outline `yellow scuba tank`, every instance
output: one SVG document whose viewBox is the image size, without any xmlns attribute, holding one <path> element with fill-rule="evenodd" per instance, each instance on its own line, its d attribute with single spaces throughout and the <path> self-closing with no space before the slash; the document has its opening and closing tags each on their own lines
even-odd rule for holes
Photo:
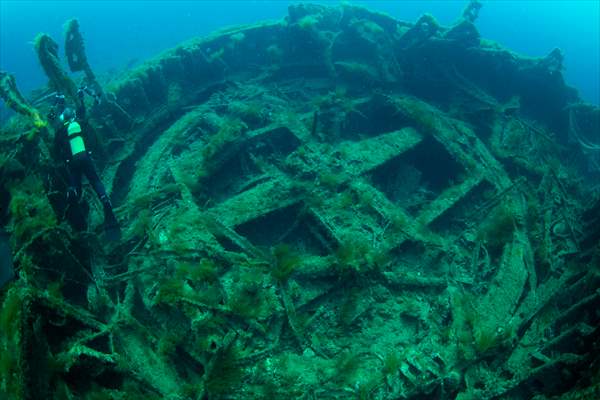
<svg viewBox="0 0 600 400">
<path fill-rule="evenodd" d="M 67 132 L 72 156 L 82 152 L 86 151 L 84 141 L 82 135 L 82 131 L 79 123 L 75 121 L 68 122 Z"/>
</svg>

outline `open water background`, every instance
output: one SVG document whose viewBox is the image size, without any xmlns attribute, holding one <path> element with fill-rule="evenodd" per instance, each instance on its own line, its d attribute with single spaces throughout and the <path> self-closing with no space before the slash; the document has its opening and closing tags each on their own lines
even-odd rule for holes
<svg viewBox="0 0 600 400">
<path fill-rule="evenodd" d="M 25 94 L 47 82 L 33 50 L 32 41 L 38 32 L 48 33 L 62 46 L 64 21 L 74 17 L 78 18 L 85 38 L 88 58 L 93 69 L 101 76 L 125 70 L 189 38 L 207 34 L 222 27 L 283 18 L 291 1 L 226 0 L 216 1 L 67 1 L 63 0 L 51 1 L 0 0 L 0 69 L 15 74 L 20 90 Z M 483 37 L 496 41 L 518 53 L 530 56 L 544 56 L 557 46 L 565 53 L 565 80 L 570 85 L 576 87 L 584 100 L 600 105 L 600 0 L 484 0 L 477 26 Z M 384 12 L 398 19 L 413 22 L 424 13 L 431 13 L 441 24 L 448 25 L 459 18 L 468 1 L 440 0 L 435 1 L 421 0 L 374 0 L 350 2 Z M 0 103 L 0 119 L 9 115 Z M 338 5 L 339 1 L 330 0 L 315 3 Z"/>
</svg>

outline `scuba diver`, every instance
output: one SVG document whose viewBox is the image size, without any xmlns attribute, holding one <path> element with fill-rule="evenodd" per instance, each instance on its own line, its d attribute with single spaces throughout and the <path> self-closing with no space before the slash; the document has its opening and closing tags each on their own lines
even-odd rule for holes
<svg viewBox="0 0 600 400">
<path fill-rule="evenodd" d="M 80 88 L 77 93 L 79 98 L 77 111 L 70 107 L 65 107 L 65 95 L 55 94 L 55 104 L 52 108 L 48 118 L 55 121 L 55 145 L 59 153 L 65 160 L 69 183 L 69 187 L 67 191 L 67 200 L 72 208 L 78 207 L 82 194 L 82 175 L 86 176 L 101 202 L 104 209 L 104 224 L 107 237 L 111 240 L 118 240 L 120 236 L 120 228 L 113 211 L 111 202 L 104 186 L 99 177 L 90 154 L 86 147 L 80 122 L 84 121 L 86 113 L 84 99 L 86 93 L 90 94 L 90 90 L 86 88 Z M 76 224 L 80 227 L 84 227 L 85 223 L 82 216 L 78 214 Z M 96 96 L 95 103 L 99 102 Z"/>
</svg>

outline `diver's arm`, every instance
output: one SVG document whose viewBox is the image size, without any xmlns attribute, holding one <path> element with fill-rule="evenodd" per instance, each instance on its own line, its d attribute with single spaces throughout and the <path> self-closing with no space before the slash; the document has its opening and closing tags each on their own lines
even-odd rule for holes
<svg viewBox="0 0 600 400">
<path fill-rule="evenodd" d="M 77 93 L 79 101 L 77 106 L 76 115 L 79 121 L 83 121 L 86 117 L 86 113 L 85 100 L 84 98 L 85 94 L 85 88 L 80 88 Z"/>
<path fill-rule="evenodd" d="M 50 108 L 50 110 L 47 116 L 48 120 L 53 121 L 51 122 L 56 123 L 57 119 L 57 118 L 63 111 L 65 107 L 65 96 L 59 93 L 56 93 L 54 102 Z"/>
</svg>

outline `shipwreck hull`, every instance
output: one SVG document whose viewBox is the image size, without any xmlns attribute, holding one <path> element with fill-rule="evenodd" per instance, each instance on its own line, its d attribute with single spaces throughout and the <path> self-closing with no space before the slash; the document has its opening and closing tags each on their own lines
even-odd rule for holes
<svg viewBox="0 0 600 400">
<path fill-rule="evenodd" d="M 577 93 L 563 83 L 557 53 L 542 59 L 525 59 L 480 38 L 472 23 L 464 20 L 451 27 L 440 26 L 429 15 L 409 24 L 359 7 L 291 6 L 286 20 L 230 29 L 187 42 L 151 60 L 104 87 L 113 107 L 102 103 L 91 110 L 90 123 L 102 149 L 97 159 L 123 228 L 123 241 L 107 247 L 101 237 L 75 232 L 64 220 L 40 217 L 64 208 L 57 168 L 49 153 L 50 138 L 21 142 L 1 171 L 9 179 L 3 190 L 18 280 L 6 289 L 1 320 L 3 351 L 15 350 L 3 358 L 2 392 L 21 398 L 91 398 L 95 396 L 188 399 L 237 398 L 503 398 L 528 399 L 538 395 L 578 398 L 598 390 L 599 285 L 597 212 L 599 195 L 584 161 L 570 162 L 573 153 L 586 157 L 573 140 L 576 124 L 593 137 L 599 134 L 596 108 L 577 104 Z M 102 208 L 89 195 L 90 232 L 98 234 Z M 35 211 L 14 202 L 26 195 L 35 196 Z M 15 138 L 18 122 L 3 127 L 5 138 Z M 42 153 L 41 161 L 33 165 L 28 154 Z"/>
</svg>

